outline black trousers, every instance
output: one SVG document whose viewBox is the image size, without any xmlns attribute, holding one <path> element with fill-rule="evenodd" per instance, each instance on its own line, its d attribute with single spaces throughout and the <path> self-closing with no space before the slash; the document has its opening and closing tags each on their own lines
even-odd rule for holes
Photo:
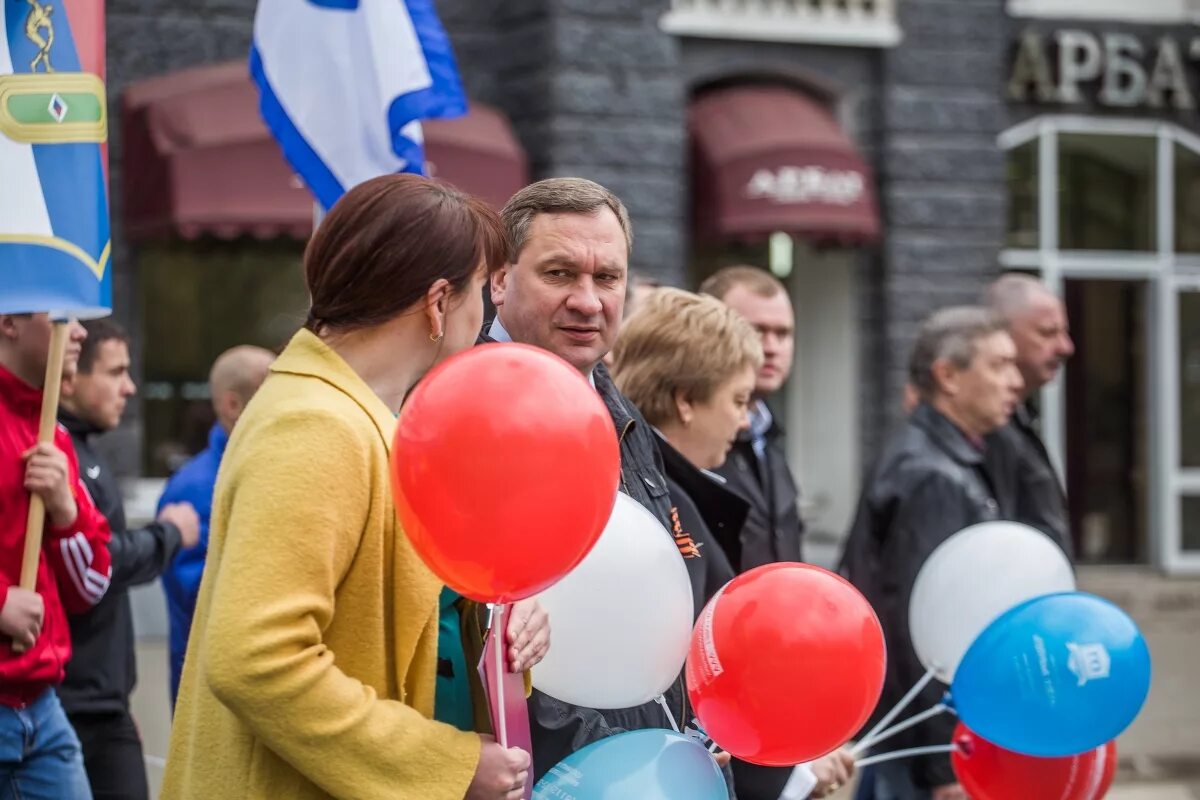
<svg viewBox="0 0 1200 800">
<path fill-rule="evenodd" d="M 85 766 L 95 800 L 148 800 L 149 794 L 141 739 L 134 722 L 129 712 L 74 714 L 69 717 L 82 745 Z"/>
</svg>

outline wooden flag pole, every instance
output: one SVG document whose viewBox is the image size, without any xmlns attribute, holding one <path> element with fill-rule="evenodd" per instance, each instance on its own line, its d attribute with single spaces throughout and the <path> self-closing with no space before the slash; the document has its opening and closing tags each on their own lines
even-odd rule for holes
<svg viewBox="0 0 1200 800">
<path fill-rule="evenodd" d="M 53 322 L 48 363 L 43 389 L 43 395 L 37 443 L 50 443 L 54 441 L 69 324 L 66 320 Z M 20 587 L 31 591 L 35 590 L 45 519 L 45 506 L 42 498 L 35 494 L 31 498 L 27 520 Z"/>
</svg>

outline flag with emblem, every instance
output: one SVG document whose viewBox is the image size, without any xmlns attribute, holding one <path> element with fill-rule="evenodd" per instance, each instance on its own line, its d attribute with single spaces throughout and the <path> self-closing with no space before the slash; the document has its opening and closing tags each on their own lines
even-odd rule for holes
<svg viewBox="0 0 1200 800">
<path fill-rule="evenodd" d="M 107 114 L 103 78 L 104 52 L 103 0 L 0 0 L 0 173 L 3 177 L 0 211 L 0 314 L 42 311 L 85 317 L 107 314 L 111 308 L 110 245 L 106 171 Z"/>
<path fill-rule="evenodd" d="M 421 119 L 458 117 L 466 113 L 467 104 L 450 44 L 430 0 L 259 0 L 254 25 L 254 41 L 250 58 L 251 73 L 260 90 L 260 112 L 288 160 L 326 210 L 345 192 L 359 183 L 382 174 L 401 172 L 425 173 Z"/>
</svg>

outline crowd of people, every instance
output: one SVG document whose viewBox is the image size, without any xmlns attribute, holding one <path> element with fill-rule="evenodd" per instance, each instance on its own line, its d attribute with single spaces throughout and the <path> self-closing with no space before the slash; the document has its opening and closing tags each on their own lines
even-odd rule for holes
<svg viewBox="0 0 1200 800">
<path fill-rule="evenodd" d="M 163 798 L 383 798 L 514 800 L 565 756 L 611 734 L 692 720 L 683 674 L 660 702 L 619 710 L 582 708 L 530 690 L 533 756 L 494 740 L 478 675 L 481 608 L 444 587 L 415 553 L 397 522 L 389 477 L 390 445 L 407 394 L 434 365 L 481 342 L 517 342 L 549 350 L 585 375 L 605 402 L 620 444 L 621 490 L 649 510 L 677 544 L 691 580 L 696 614 L 732 577 L 761 565 L 804 559 L 799 492 L 770 401 L 789 379 L 796 320 L 787 288 L 771 273 L 753 266 L 724 267 L 693 292 L 641 283 L 629 274 L 634 230 L 621 199 L 588 179 L 552 178 L 521 189 L 500 212 L 444 184 L 407 174 L 370 179 L 347 193 L 320 223 L 306 249 L 303 270 L 312 304 L 305 325 L 279 353 L 239 346 L 216 359 L 210 381 L 216 418 L 207 447 L 170 478 L 153 524 L 129 530 L 113 473 L 90 439 L 116 427 L 132 394 L 128 335 L 108 320 L 72 324 L 55 442 L 36 442 L 52 325 L 45 314 L 0 315 L 0 798 L 146 798 L 141 741 L 128 707 L 136 676 L 129 587 L 162 578 L 169 612 L 173 721 Z M 978 306 L 940 309 L 923 324 L 911 352 L 904 421 L 865 478 L 840 570 L 869 599 L 883 624 L 890 658 L 881 711 L 887 711 L 923 674 L 908 638 L 908 599 L 918 570 L 936 546 L 971 523 L 1003 518 L 1033 525 L 1071 552 L 1064 490 L 1036 430 L 1035 396 L 1073 352 L 1063 305 L 1052 292 L 1028 276 L 1006 275 L 991 285 Z M 732 799 L 779 800 L 827 797 L 854 779 L 854 756 L 842 749 L 810 764 L 767 768 L 718 755 Z M 954 800 L 965 797 L 944 754 L 883 764 L 860 777 L 860 797 L 881 800 Z M 527 673 L 547 653 L 553 622 L 535 600 L 515 604 L 506 633 L 510 671 Z M 43 498 L 48 512 L 36 591 L 19 587 L 22 543 L 31 494 Z M 933 720 L 907 731 L 897 747 L 947 743 L 950 722 Z M 497 311 L 485 324 L 484 292 Z"/>
</svg>

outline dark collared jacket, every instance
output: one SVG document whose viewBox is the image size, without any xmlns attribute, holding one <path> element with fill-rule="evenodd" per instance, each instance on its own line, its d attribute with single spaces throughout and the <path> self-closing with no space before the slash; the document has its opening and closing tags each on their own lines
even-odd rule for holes
<svg viewBox="0 0 1200 800">
<path fill-rule="evenodd" d="M 1014 520 L 1034 527 L 1048 535 L 1072 558 L 1074 549 L 1071 534 L 1067 498 L 1061 481 L 1051 461 L 1047 450 L 1035 427 L 1036 415 L 1027 404 L 1018 408 L 1009 424 L 988 437 L 987 458 L 989 469 L 1005 487 L 1001 490 L 1015 496 L 1016 506 Z"/>
<path fill-rule="evenodd" d="M 136 683 L 136 664 L 133 622 L 128 588 L 155 580 L 168 565 L 180 546 L 181 536 L 177 527 L 169 523 L 156 522 L 134 530 L 127 530 L 122 498 L 115 474 L 91 444 L 92 437 L 100 433 L 99 429 L 61 409 L 58 418 L 71 435 L 79 461 L 80 475 L 96 506 L 108 521 L 113 535 L 109 544 L 112 561 L 112 576 L 109 590 L 96 606 L 84 614 L 69 617 L 73 655 L 67 666 L 65 679 L 57 691 L 68 715 L 121 712 L 127 709 L 129 697 Z"/>
</svg>

